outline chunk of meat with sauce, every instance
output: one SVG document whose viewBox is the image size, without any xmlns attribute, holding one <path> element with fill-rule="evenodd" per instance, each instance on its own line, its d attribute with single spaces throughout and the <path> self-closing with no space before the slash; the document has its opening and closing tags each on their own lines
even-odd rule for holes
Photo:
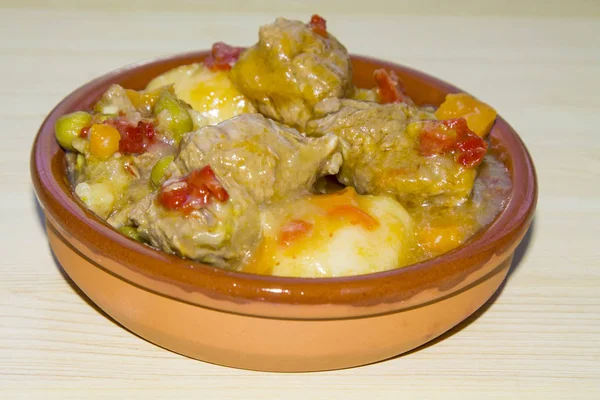
<svg viewBox="0 0 600 400">
<path fill-rule="evenodd" d="M 334 135 L 325 135 L 320 138 L 307 138 L 293 129 L 257 114 L 243 114 L 213 126 L 208 126 L 185 137 L 181 145 L 180 152 L 171 167 L 170 174 L 176 176 L 207 165 L 211 166 L 217 175 L 233 180 L 244 188 L 253 199 L 259 204 L 276 201 L 310 191 L 317 179 L 322 176 L 336 174 L 340 168 L 341 156 L 338 150 L 338 138 Z"/>
<path fill-rule="evenodd" d="M 322 176 L 336 174 L 339 170 L 341 162 L 337 137 L 329 135 L 319 138 L 308 138 L 301 135 L 295 130 L 268 119 L 259 114 L 243 114 L 214 126 L 207 126 L 184 137 L 181 143 L 179 154 L 167 169 L 164 182 L 158 192 L 138 203 L 130 213 L 129 217 L 143 237 L 147 238 L 154 246 L 189 258 L 212 263 L 221 266 L 235 267 L 248 257 L 260 239 L 260 208 L 282 199 L 298 197 L 310 192 L 316 180 Z M 205 186 L 208 201 L 193 199 L 195 206 L 190 209 L 180 208 L 165 203 L 164 193 L 178 190 L 184 183 L 189 184 L 189 176 L 208 167 L 214 177 L 195 186 Z M 190 192 L 180 194 L 171 192 L 169 202 L 185 203 Z"/>
<path fill-rule="evenodd" d="M 465 123 L 446 121 L 436 121 L 434 115 L 427 111 L 404 103 L 380 104 L 347 99 L 332 99 L 323 101 L 314 108 L 318 119 L 310 121 L 307 126 L 307 134 L 315 136 L 332 133 L 339 137 L 344 161 L 337 178 L 343 185 L 355 187 L 359 193 L 392 195 L 406 205 L 431 204 L 450 206 L 463 203 L 471 192 L 476 175 L 476 167 L 485 154 L 486 145 L 484 141 L 468 130 Z"/>
<path fill-rule="evenodd" d="M 299 129 L 303 130 L 307 121 L 312 117 L 314 105 L 323 99 L 329 97 L 347 97 L 353 93 L 351 61 L 346 49 L 332 34 L 327 32 L 325 22 L 315 17 L 309 25 L 302 22 L 278 18 L 274 23 L 260 27 L 258 43 L 243 53 L 231 70 L 233 82 L 242 93 L 254 101 L 259 111 L 266 116 Z"/>
<path fill-rule="evenodd" d="M 140 236 L 156 247 L 164 251 L 219 266 L 230 268 L 251 253 L 260 235 L 260 222 L 258 206 L 242 187 L 233 183 L 220 182 L 227 193 L 228 200 L 222 201 L 215 198 L 194 209 L 187 211 L 163 204 L 160 194 L 177 190 L 180 180 L 166 181 L 159 191 L 151 194 L 140 201 L 129 212 L 129 219 L 135 225 Z"/>
</svg>

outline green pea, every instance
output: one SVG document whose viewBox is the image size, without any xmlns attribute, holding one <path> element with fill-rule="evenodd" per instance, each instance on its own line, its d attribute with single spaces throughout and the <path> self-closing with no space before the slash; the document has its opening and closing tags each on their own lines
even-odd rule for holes
<svg viewBox="0 0 600 400">
<path fill-rule="evenodd" d="M 79 111 L 59 117 L 55 124 L 55 132 L 56 138 L 60 146 L 67 150 L 74 150 L 72 145 L 73 139 L 78 138 L 82 129 L 90 125 L 92 117 L 88 112 Z"/>
<path fill-rule="evenodd" d="M 178 144 L 185 133 L 189 132 L 193 130 L 193 120 L 185 107 L 170 91 L 166 90 L 162 92 L 154 106 L 153 112 L 158 121 L 158 125 L 164 129 L 166 134 Z"/>
<path fill-rule="evenodd" d="M 158 160 L 152 169 L 150 177 L 151 184 L 155 188 L 159 187 L 162 179 L 163 179 L 166 170 L 168 166 L 174 159 L 174 155 L 165 156 Z"/>
<path fill-rule="evenodd" d="M 123 226 L 118 229 L 120 233 L 136 241 L 141 242 L 142 242 L 141 236 L 139 234 L 136 228 L 131 226 Z"/>
</svg>

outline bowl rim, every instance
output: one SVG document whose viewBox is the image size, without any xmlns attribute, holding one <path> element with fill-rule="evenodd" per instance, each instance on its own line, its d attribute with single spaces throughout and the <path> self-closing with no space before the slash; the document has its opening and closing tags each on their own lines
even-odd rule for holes
<svg viewBox="0 0 600 400">
<path fill-rule="evenodd" d="M 80 204 L 53 171 L 53 160 L 61 150 L 54 139 L 54 121 L 67 110 L 72 111 L 91 93 L 147 68 L 167 63 L 182 65 L 186 63 L 200 61 L 210 53 L 205 50 L 161 57 L 128 65 L 89 81 L 69 94 L 53 108 L 41 124 L 32 146 L 30 168 L 35 193 L 49 222 L 65 237 L 79 242 L 89 251 L 88 258 L 94 260 L 110 259 L 116 250 L 122 258 L 117 262 L 132 274 L 124 273 L 123 269 L 108 267 L 99 260 L 96 265 L 147 290 L 193 304 L 205 306 L 188 294 L 198 291 L 209 297 L 236 303 L 257 302 L 279 305 L 318 305 L 333 304 L 366 306 L 394 302 L 402 302 L 424 290 L 438 288 L 442 298 L 444 289 L 451 288 L 494 257 L 511 253 L 528 229 L 537 203 L 538 190 L 536 172 L 528 150 L 518 135 L 499 114 L 490 136 L 493 140 L 497 139 L 510 157 L 512 192 L 504 208 L 493 221 L 457 248 L 440 256 L 401 268 L 363 275 L 323 278 L 303 278 L 270 276 L 226 270 L 179 257 L 136 242 L 123 236 Z M 428 82 L 447 93 L 465 92 L 454 86 L 427 74 L 402 65 L 359 55 L 351 55 L 353 62 L 374 64 L 394 71 L 400 75 Z M 178 290 L 166 291 L 165 287 L 172 285 Z M 140 276 L 145 278 L 139 281 L 131 276 Z"/>
</svg>

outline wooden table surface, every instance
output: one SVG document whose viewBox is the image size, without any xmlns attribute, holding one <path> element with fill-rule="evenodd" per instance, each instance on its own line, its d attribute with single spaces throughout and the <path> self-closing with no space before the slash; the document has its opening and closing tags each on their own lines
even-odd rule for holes
<svg viewBox="0 0 600 400">
<path fill-rule="evenodd" d="M 215 2 L 149 1 L 136 3 L 121 1 L 31 1 L 3 0 L 0 4 L 0 113 L 2 145 L 0 149 L 0 218 L 3 224 L 0 269 L 0 398 L 56 399 L 133 398 L 156 399 L 359 399 L 366 398 L 449 399 L 534 399 L 600 399 L 600 1 L 584 1 L 414 2 L 383 1 L 224 1 Z M 307 20 L 314 11 L 326 16 L 329 28 L 352 52 L 384 58 L 417 68 L 453 83 L 492 104 L 520 134 L 532 154 L 539 175 L 540 197 L 534 224 L 518 252 L 509 279 L 499 295 L 480 312 L 435 343 L 401 357 L 364 367 L 323 373 L 297 374 L 273 374 L 231 369 L 188 359 L 162 349 L 134 336 L 98 312 L 75 288 L 53 257 L 46 240 L 43 217 L 33 194 L 29 172 L 29 154 L 34 135 L 46 113 L 70 91 L 96 76 L 126 64 L 168 54 L 206 48 L 217 40 L 246 45 L 255 41 L 258 26 L 280 15 Z"/>
</svg>

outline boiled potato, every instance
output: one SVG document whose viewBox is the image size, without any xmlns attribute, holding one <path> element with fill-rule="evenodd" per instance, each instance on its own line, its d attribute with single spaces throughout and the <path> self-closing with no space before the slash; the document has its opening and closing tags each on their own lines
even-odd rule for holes
<svg viewBox="0 0 600 400">
<path fill-rule="evenodd" d="M 180 66 L 166 72 L 152 80 L 145 90 L 153 90 L 163 86 L 172 85 L 176 96 L 187 103 L 204 118 L 207 124 L 213 125 L 243 113 L 255 112 L 254 108 L 248 99 L 237 90 L 230 79 L 230 71 L 213 71 L 201 63 Z"/>
<path fill-rule="evenodd" d="M 263 214 L 263 239 L 252 260 L 242 269 L 247 272 L 296 277 L 332 277 L 365 274 L 397 268 L 409 264 L 410 249 L 414 247 L 414 226 L 411 218 L 403 207 L 391 198 L 383 196 L 360 196 L 350 187 L 334 194 L 316 195 L 272 207 Z"/>
</svg>

